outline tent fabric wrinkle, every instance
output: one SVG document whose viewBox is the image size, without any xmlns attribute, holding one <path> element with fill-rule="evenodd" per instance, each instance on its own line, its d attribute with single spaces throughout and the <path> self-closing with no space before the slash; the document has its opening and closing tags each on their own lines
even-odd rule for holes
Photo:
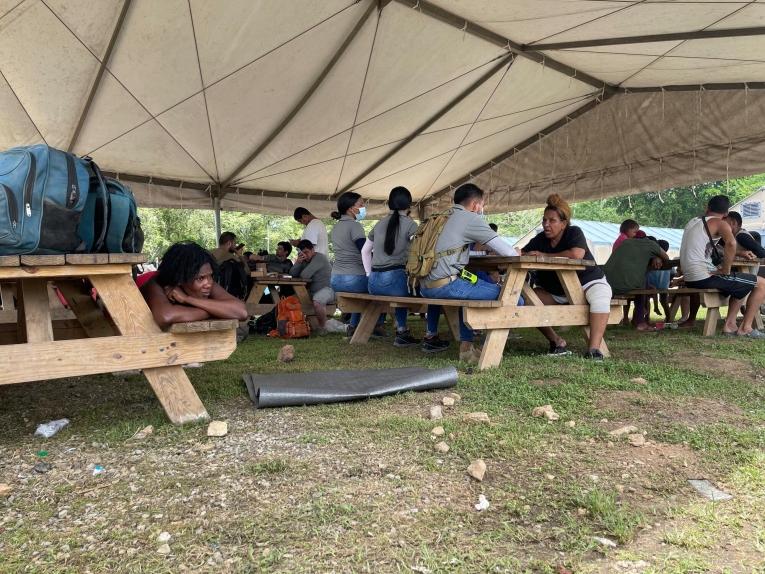
<svg viewBox="0 0 765 574">
<path fill-rule="evenodd" d="M 383 213 L 390 188 L 402 184 L 410 189 L 422 216 L 446 206 L 456 185 L 472 180 L 490 193 L 489 212 L 513 211 L 539 206 L 553 190 L 574 202 L 765 172 L 765 5 L 754 2 L 639 2 L 576 0 L 290 0 L 162 0 L 27 0 L 0 4 L 0 149 L 42 143 L 92 156 L 106 171 L 117 174 L 133 189 L 140 206 L 212 209 L 217 197 L 221 209 L 286 214 L 307 203 L 318 216 L 326 217 L 344 189 L 359 192 L 367 199 L 371 215 Z"/>
</svg>

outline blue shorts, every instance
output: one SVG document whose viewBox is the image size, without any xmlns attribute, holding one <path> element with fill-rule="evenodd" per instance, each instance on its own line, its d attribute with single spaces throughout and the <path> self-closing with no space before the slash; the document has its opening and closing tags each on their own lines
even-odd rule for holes
<svg viewBox="0 0 765 574">
<path fill-rule="evenodd" d="M 669 288 L 670 282 L 670 270 L 652 270 L 647 273 L 646 277 L 646 281 L 649 288 L 653 288 L 661 290 L 665 290 Z"/>
</svg>

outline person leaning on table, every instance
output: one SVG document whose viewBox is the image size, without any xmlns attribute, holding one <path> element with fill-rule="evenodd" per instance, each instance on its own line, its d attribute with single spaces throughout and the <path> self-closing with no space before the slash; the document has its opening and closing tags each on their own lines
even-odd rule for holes
<svg viewBox="0 0 765 574">
<path fill-rule="evenodd" d="M 154 276 L 143 284 L 140 289 L 158 325 L 163 329 L 175 323 L 197 321 L 213 318 L 246 320 L 248 316 L 245 303 L 241 300 L 231 295 L 215 282 L 218 267 L 212 255 L 194 242 L 181 242 L 171 246 L 162 258 L 158 270 Z"/>
<path fill-rule="evenodd" d="M 427 278 L 421 281 L 421 294 L 428 298 L 485 300 L 496 300 L 500 292 L 500 286 L 480 279 L 465 269 L 469 261 L 469 253 L 470 245 L 477 242 L 483 244 L 500 256 L 517 256 L 516 250 L 500 238 L 497 234 L 482 217 L 484 205 L 483 191 L 474 184 L 469 183 L 461 186 L 455 191 L 452 211 L 437 240 L 435 248 L 436 260 Z M 473 346 L 474 334 L 473 330 L 466 326 L 463 319 L 463 311 L 460 307 L 459 314 L 460 342 L 460 360 L 477 363 L 481 353 Z"/>
<path fill-rule="evenodd" d="M 571 225 L 572 210 L 568 203 L 555 193 L 548 197 L 542 220 L 543 231 L 536 236 L 521 250 L 523 255 L 564 257 L 574 259 L 595 260 L 587 245 L 585 237 L 581 229 Z M 603 355 L 599 349 L 608 323 L 612 290 L 602 270 L 595 265 L 576 272 L 582 285 L 590 310 L 588 351 L 584 355 L 586 359 L 603 360 Z M 535 291 L 545 305 L 562 304 L 569 303 L 556 272 L 538 270 L 536 274 L 536 284 Z M 570 354 L 565 340 L 549 327 L 538 328 L 549 341 L 550 354 L 558 356 Z"/>
</svg>

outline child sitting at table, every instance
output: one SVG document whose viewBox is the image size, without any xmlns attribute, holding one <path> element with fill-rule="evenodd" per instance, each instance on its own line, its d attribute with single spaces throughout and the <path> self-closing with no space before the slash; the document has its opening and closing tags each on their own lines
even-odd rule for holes
<svg viewBox="0 0 765 574">
<path fill-rule="evenodd" d="M 171 246 L 162 258 L 157 274 L 141 287 L 141 291 L 158 325 L 164 329 L 175 323 L 197 321 L 213 318 L 246 320 L 248 315 L 244 302 L 231 295 L 214 281 L 218 266 L 210 253 L 194 242 L 180 242 Z"/>
</svg>

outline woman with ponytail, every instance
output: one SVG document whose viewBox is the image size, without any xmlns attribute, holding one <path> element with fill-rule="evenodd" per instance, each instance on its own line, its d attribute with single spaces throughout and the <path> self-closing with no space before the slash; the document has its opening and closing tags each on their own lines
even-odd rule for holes
<svg viewBox="0 0 765 574">
<path fill-rule="evenodd" d="M 362 251 L 362 258 L 365 270 L 369 277 L 368 286 L 369 293 L 379 295 L 408 296 L 407 275 L 405 269 L 411 240 L 417 229 L 417 225 L 408 215 L 412 200 L 411 194 L 407 188 L 398 186 L 389 193 L 388 205 L 390 213 L 378 222 L 370 232 Z M 447 350 L 449 343 L 439 339 L 437 334 L 440 311 L 440 306 L 429 306 L 427 313 L 427 333 L 422 342 L 422 351 L 432 353 Z M 397 347 L 407 347 L 416 345 L 421 342 L 413 337 L 407 327 L 408 308 L 399 308 L 395 310 L 396 336 L 393 344 Z"/>
<path fill-rule="evenodd" d="M 368 293 L 368 279 L 361 259 L 361 250 L 366 241 L 365 231 L 359 222 L 365 218 L 366 212 L 363 199 L 357 192 L 344 192 L 337 200 L 337 210 L 330 215 L 337 221 L 331 232 L 331 238 L 335 258 L 332 269 L 331 287 L 336 292 Z M 360 320 L 360 313 L 352 313 L 347 331 L 347 336 L 352 336 Z M 373 333 L 376 337 L 385 335 L 383 323 L 386 315 L 382 314 Z"/>
<path fill-rule="evenodd" d="M 571 225 L 572 210 L 568 203 L 555 193 L 548 197 L 542 221 L 543 231 L 533 238 L 522 250 L 522 255 L 547 255 L 595 261 L 581 229 Z M 602 270 L 596 265 L 577 272 L 581 284 L 590 307 L 590 328 L 588 349 L 584 357 L 601 361 L 604 357 L 599 349 L 608 323 L 612 291 Z M 545 305 L 564 304 L 569 302 L 555 271 L 536 271 L 536 282 L 535 291 Z M 551 327 L 539 328 L 549 342 L 550 354 L 559 356 L 571 354 L 565 341 Z"/>
</svg>

